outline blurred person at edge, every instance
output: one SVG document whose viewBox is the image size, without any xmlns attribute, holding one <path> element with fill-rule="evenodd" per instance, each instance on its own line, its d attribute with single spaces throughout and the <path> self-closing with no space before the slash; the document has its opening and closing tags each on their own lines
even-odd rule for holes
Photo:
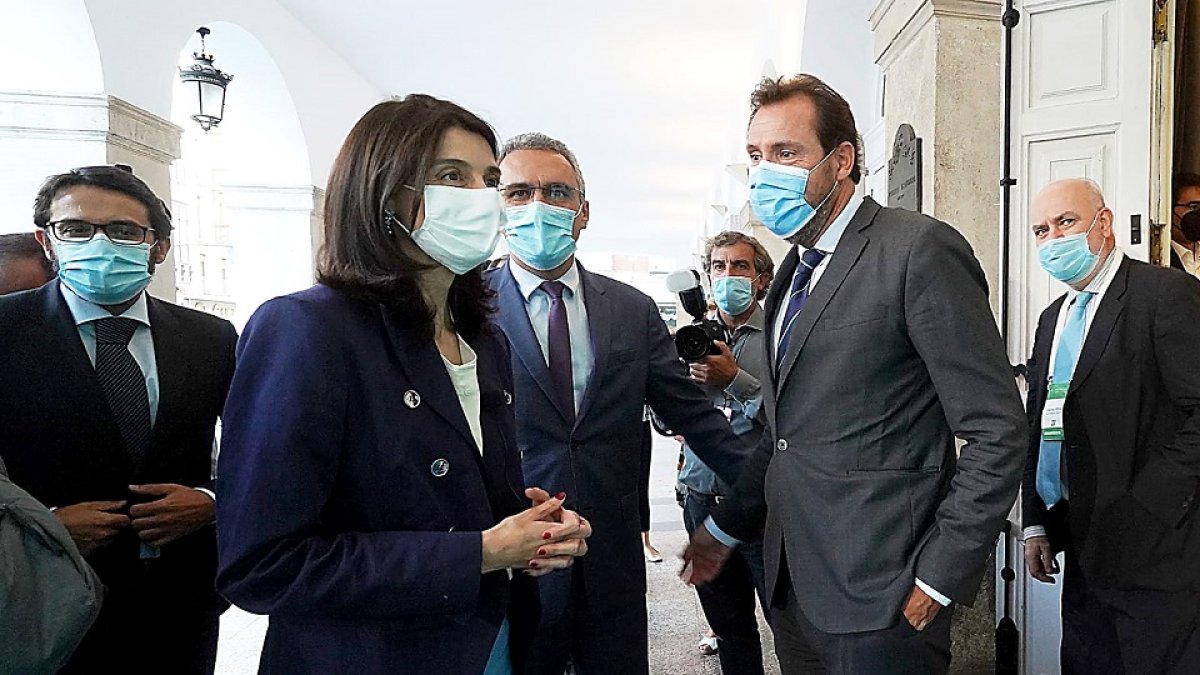
<svg viewBox="0 0 1200 675">
<path fill-rule="evenodd" d="M 496 137 L 490 125 L 460 106 L 430 96 L 417 94 L 377 104 L 355 124 L 334 162 L 328 184 L 317 286 L 264 303 L 246 326 L 223 424 L 218 588 L 230 601 L 252 612 L 271 616 L 259 671 L 276 673 L 480 673 L 502 675 L 521 671 L 539 608 L 534 577 L 569 565 L 586 551 L 590 525 L 562 506 L 564 497 L 525 487 L 513 426 L 513 388 L 504 336 L 492 325 L 480 268 L 496 248 L 502 222 Z"/>
<path fill-rule="evenodd" d="M 1179 173 L 1173 177 L 1172 196 L 1173 194 L 1170 266 L 1200 278 L 1200 174 L 1190 173 Z"/>
<path fill-rule="evenodd" d="M 40 287 L 54 278 L 56 274 L 52 262 L 46 255 L 33 232 L 0 235 L 0 296 Z"/>
</svg>

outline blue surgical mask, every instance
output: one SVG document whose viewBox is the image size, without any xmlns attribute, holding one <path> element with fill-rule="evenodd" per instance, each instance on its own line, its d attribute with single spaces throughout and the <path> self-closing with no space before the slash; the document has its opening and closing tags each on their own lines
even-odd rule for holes
<svg viewBox="0 0 1200 675">
<path fill-rule="evenodd" d="M 487 261 L 495 250 L 504 220 L 504 212 L 498 191 L 494 188 L 473 189 L 438 185 L 427 185 L 424 190 L 424 204 L 425 216 L 422 226 L 414 231 L 402 224 L 390 210 L 385 212 L 385 217 L 403 229 L 424 252 L 456 275 L 462 275 Z"/>
<path fill-rule="evenodd" d="M 544 271 L 555 269 L 566 261 L 576 251 L 576 243 L 573 237 L 573 225 L 578 213 L 574 210 L 550 205 L 540 201 L 534 201 L 529 204 L 507 208 L 506 242 L 509 249 L 516 257 L 534 269 Z"/>
<path fill-rule="evenodd" d="M 805 192 L 810 174 L 833 155 L 833 150 L 810 170 L 795 166 L 782 165 L 762 160 L 751 172 L 750 202 L 755 214 L 771 232 L 785 239 L 794 235 L 810 222 L 816 212 L 830 197 L 836 189 L 836 182 L 824 199 L 814 207 L 805 200 Z"/>
<path fill-rule="evenodd" d="M 58 269 L 58 276 L 65 285 L 83 299 L 99 305 L 118 305 L 134 298 L 148 286 L 151 276 L 149 269 L 150 244 L 126 245 L 113 244 L 104 234 L 98 232 L 91 240 L 78 243 L 55 241 L 54 246 Z"/>
<path fill-rule="evenodd" d="M 720 310 L 731 316 L 737 316 L 744 312 L 750 307 L 754 300 L 752 285 L 752 279 L 741 276 L 727 276 L 714 278 L 711 285 L 714 300 Z"/>
<path fill-rule="evenodd" d="M 1050 240 L 1038 247 L 1038 255 L 1040 266 L 1054 278 L 1066 284 L 1073 284 L 1087 277 L 1095 268 L 1099 261 L 1099 254 L 1091 252 L 1087 239 L 1098 220 L 1099 211 L 1086 232 Z"/>
</svg>

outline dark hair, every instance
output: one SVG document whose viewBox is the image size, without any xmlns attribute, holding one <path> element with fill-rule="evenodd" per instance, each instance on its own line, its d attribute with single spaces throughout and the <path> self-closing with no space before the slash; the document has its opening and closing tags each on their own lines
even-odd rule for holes
<svg viewBox="0 0 1200 675">
<path fill-rule="evenodd" d="M 842 96 L 817 77 L 807 74 L 799 74 L 791 77 L 763 78 L 751 94 L 751 121 L 762 107 L 780 102 L 795 97 L 805 97 L 811 101 L 817 112 L 817 135 L 823 151 L 827 154 L 842 143 L 848 141 L 855 149 L 855 158 L 849 177 L 855 185 L 861 180 L 863 155 L 861 139 L 858 134 L 850 106 Z"/>
<path fill-rule="evenodd" d="M 1181 192 L 1186 188 L 1200 188 L 1200 174 L 1188 172 L 1176 173 L 1173 178 L 1172 201 L 1173 204 L 1179 200 Z"/>
<path fill-rule="evenodd" d="M 398 237 L 408 236 L 386 224 L 384 213 L 389 198 L 403 186 L 413 187 L 417 196 L 406 214 L 396 214 L 406 223 L 413 223 L 420 209 L 426 174 L 436 159 L 436 151 L 446 131 L 454 127 L 483 137 L 496 155 L 499 147 L 494 129 L 477 116 L 454 103 L 423 94 L 412 94 L 401 100 L 392 99 L 375 105 L 352 128 L 332 166 L 326 190 L 324 213 L 324 242 L 318 255 L 318 281 L 349 293 L 362 301 L 382 304 L 397 314 L 401 321 L 432 337 L 435 312 L 424 299 L 416 278 L 428 266 L 411 258 L 400 245 Z M 447 300 L 456 330 L 466 338 L 476 337 L 487 323 L 491 295 L 483 281 L 480 268 L 455 277 Z"/>
<path fill-rule="evenodd" d="M 134 175 L 128 167 L 123 165 L 110 166 L 105 165 L 75 168 L 66 173 L 50 176 L 43 182 L 34 201 L 34 224 L 39 228 L 46 228 L 51 218 L 51 203 L 65 190 L 79 186 L 87 186 L 124 194 L 136 200 L 145 207 L 149 215 L 150 225 L 158 239 L 169 239 L 172 231 L 171 216 L 166 206 L 142 180 Z"/>
<path fill-rule="evenodd" d="M 722 248 L 744 243 L 750 246 L 754 252 L 753 263 L 757 273 L 764 274 L 771 280 L 774 276 L 774 262 L 765 248 L 757 239 L 742 232 L 731 230 L 719 233 L 705 242 L 704 265 L 706 272 L 711 271 L 711 261 L 712 251 L 717 248 Z M 761 300 L 767 295 L 767 289 L 765 285 L 760 291 L 756 299 Z"/>
<path fill-rule="evenodd" d="M 8 261 L 24 259 L 33 259 L 40 262 L 48 278 L 54 277 L 55 273 L 52 262 L 47 258 L 43 249 L 32 232 L 0 235 L 0 265 L 4 265 Z"/>
</svg>

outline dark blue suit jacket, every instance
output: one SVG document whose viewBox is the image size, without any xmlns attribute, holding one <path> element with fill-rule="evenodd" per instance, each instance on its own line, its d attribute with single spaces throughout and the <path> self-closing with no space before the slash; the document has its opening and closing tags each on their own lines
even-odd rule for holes
<svg viewBox="0 0 1200 675">
<path fill-rule="evenodd" d="M 647 403 L 668 426 L 682 434 L 703 460 L 728 482 L 735 483 L 749 451 L 731 430 L 725 418 L 690 379 L 652 299 L 626 284 L 580 269 L 594 356 L 594 368 L 573 427 L 551 393 L 548 367 L 530 323 L 521 291 L 506 265 L 489 272 L 484 278 L 497 293 L 498 321 L 511 343 L 519 438 L 527 484 L 567 493 L 567 506 L 585 516 L 593 526 L 588 555 L 575 563 L 582 570 L 589 606 L 596 610 L 644 607 L 646 579 L 640 534 L 642 528 L 639 505 L 648 487 L 642 468 L 643 406 Z M 571 586 L 569 573 L 555 573 L 540 579 L 544 620 L 551 621 L 565 608 Z"/>
<path fill-rule="evenodd" d="M 259 671 L 285 673 L 481 673 L 505 614 L 511 620 L 514 659 L 519 659 L 536 619 L 536 590 L 533 581 L 520 574 L 511 582 L 504 571 L 481 575 L 481 531 L 527 506 L 514 436 L 507 351 L 502 335 L 493 328 L 471 343 L 478 356 L 484 450 L 481 458 L 442 360 L 433 341 L 404 326 L 380 306 L 355 301 L 339 291 L 322 285 L 268 302 L 251 319 L 238 346 L 239 361 L 225 411 L 218 475 L 219 590 L 236 605 L 271 618 Z"/>
</svg>

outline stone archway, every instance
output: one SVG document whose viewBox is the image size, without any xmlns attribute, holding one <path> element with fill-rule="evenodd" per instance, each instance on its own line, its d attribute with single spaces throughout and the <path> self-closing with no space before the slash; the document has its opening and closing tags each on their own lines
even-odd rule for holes
<svg viewBox="0 0 1200 675">
<path fill-rule="evenodd" d="M 312 222 L 314 195 L 307 145 L 288 86 L 269 51 L 251 33 L 234 23 L 216 21 L 206 24 L 213 32 L 208 39 L 208 52 L 216 56 L 216 66 L 235 76 L 228 90 L 224 121 L 207 134 L 189 118 L 193 96 L 179 81 L 174 84 L 171 119 L 183 128 L 180 158 L 172 167 L 173 205 L 176 224 L 175 247 L 179 303 L 217 314 L 242 326 L 259 304 L 273 296 L 301 289 L 312 282 L 312 262 L 315 251 Z M 194 34 L 180 53 L 180 66 L 189 65 L 200 40 Z"/>
</svg>

